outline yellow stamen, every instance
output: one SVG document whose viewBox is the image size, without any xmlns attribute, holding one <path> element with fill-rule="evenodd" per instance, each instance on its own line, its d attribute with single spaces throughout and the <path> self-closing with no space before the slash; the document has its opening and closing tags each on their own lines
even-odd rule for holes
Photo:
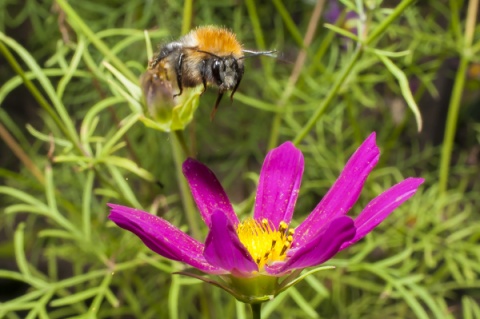
<svg viewBox="0 0 480 319">
<path fill-rule="evenodd" d="M 263 270 L 264 266 L 272 263 L 276 261 L 283 261 L 286 257 L 286 253 L 290 247 L 293 240 L 294 229 L 288 229 L 288 225 L 282 221 L 277 231 L 270 221 L 263 219 L 259 221 L 249 218 L 238 225 L 236 230 L 240 240 L 247 249 L 257 264 L 260 271 Z"/>
</svg>

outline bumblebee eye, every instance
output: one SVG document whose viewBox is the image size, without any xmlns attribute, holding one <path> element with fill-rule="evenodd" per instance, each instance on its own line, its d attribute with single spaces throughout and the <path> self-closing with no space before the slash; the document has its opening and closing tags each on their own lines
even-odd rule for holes
<svg viewBox="0 0 480 319">
<path fill-rule="evenodd" d="M 213 77 L 216 81 L 219 86 L 222 82 L 222 80 L 220 74 L 221 63 L 222 64 L 218 59 L 215 59 L 212 66 L 212 73 Z"/>
</svg>

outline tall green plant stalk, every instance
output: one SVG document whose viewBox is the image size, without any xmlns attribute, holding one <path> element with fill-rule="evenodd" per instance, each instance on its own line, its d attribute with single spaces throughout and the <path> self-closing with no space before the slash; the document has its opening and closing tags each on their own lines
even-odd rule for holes
<svg viewBox="0 0 480 319">
<path fill-rule="evenodd" d="M 175 169 L 180 192 L 181 199 L 186 216 L 189 227 L 194 238 L 199 239 L 201 234 L 198 227 L 199 223 L 198 216 L 193 200 L 190 194 L 189 188 L 185 179 L 182 172 L 182 166 L 183 162 L 188 154 L 182 137 L 180 137 L 181 131 L 175 131 L 170 134 L 171 140 L 171 144 L 175 165 Z"/>
<path fill-rule="evenodd" d="M 181 31 L 182 35 L 185 35 L 191 28 L 192 22 L 192 18 L 193 12 L 192 14 L 193 6 L 193 0 L 185 0 L 184 3 L 183 16 L 182 23 L 182 27 Z"/>
<path fill-rule="evenodd" d="M 251 26 L 253 30 L 253 32 L 255 39 L 257 48 L 261 50 L 265 50 L 266 47 L 265 40 L 261 26 L 260 21 L 257 10 L 257 6 L 254 0 L 247 0 L 245 1 L 250 20 Z"/>
<path fill-rule="evenodd" d="M 256 44 L 256 48 L 259 50 L 264 51 L 266 50 L 266 43 L 263 31 L 261 25 L 256 3 L 255 0 L 246 0 L 245 2 L 250 20 L 251 27 L 252 29 Z M 263 69 L 265 70 L 264 74 L 271 74 L 272 72 L 271 64 L 267 63 L 262 63 Z"/>
<path fill-rule="evenodd" d="M 270 150 L 277 146 L 280 128 L 284 113 L 280 111 L 284 109 L 287 102 L 293 92 L 294 87 L 298 80 L 307 57 L 307 52 L 306 48 L 309 47 L 312 41 L 325 4 L 323 0 L 318 0 L 310 19 L 306 34 L 303 40 L 303 47 L 298 55 L 292 72 L 290 76 L 285 90 L 278 103 L 278 107 L 279 111 L 275 115 L 272 125 L 268 147 Z"/>
<path fill-rule="evenodd" d="M 468 5 L 466 25 L 464 36 L 464 45 L 462 49 L 459 66 L 455 77 L 455 81 L 451 98 L 447 115 L 446 129 L 445 131 L 440 161 L 439 178 L 439 190 L 441 194 L 446 193 L 449 174 L 449 169 L 453 147 L 453 143 L 455 135 L 460 107 L 462 95 L 465 83 L 465 79 L 469 61 L 471 59 L 472 45 L 478 9 L 478 0 L 470 0 Z"/>
<path fill-rule="evenodd" d="M 317 110 L 310 119 L 303 127 L 294 139 L 293 143 L 298 144 L 301 142 L 314 126 L 316 122 L 320 119 L 327 109 L 330 104 L 336 96 L 341 87 L 353 69 L 354 66 L 361 56 L 363 51 L 362 47 L 363 45 L 367 46 L 377 39 L 378 37 L 382 35 L 385 30 L 415 1 L 413 0 L 403 0 L 393 11 L 368 37 L 363 44 L 361 42 L 360 45 L 356 50 L 349 63 L 344 66 L 328 94 L 322 102 Z"/>
</svg>

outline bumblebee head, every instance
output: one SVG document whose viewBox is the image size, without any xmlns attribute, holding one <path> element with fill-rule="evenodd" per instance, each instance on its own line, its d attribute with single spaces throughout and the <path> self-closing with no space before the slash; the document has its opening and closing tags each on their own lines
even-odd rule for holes
<svg viewBox="0 0 480 319">
<path fill-rule="evenodd" d="M 212 65 L 212 75 L 218 85 L 221 92 L 232 90 L 232 96 L 239 84 L 243 75 L 244 70 L 243 61 L 236 59 L 234 56 L 230 55 L 225 57 L 214 57 Z"/>
<path fill-rule="evenodd" d="M 207 53 L 214 57 L 212 67 L 212 74 L 220 89 L 220 92 L 223 92 L 227 90 L 232 90 L 231 98 L 238 87 L 244 72 L 244 68 L 243 59 L 250 57 L 264 55 L 275 57 L 275 50 L 271 51 L 266 51 L 258 52 L 247 50 L 243 50 L 244 55 L 240 57 L 235 57 L 231 54 L 227 56 L 221 57 L 215 55 L 211 53 Z"/>
<path fill-rule="evenodd" d="M 201 73 L 204 86 L 204 88 L 207 81 L 210 83 L 214 82 L 219 88 L 218 96 L 211 114 L 211 119 L 213 120 L 214 115 L 223 96 L 226 91 L 231 90 L 230 100 L 233 100 L 233 97 L 242 79 L 244 71 L 244 66 L 243 59 L 249 57 L 263 55 L 273 56 L 276 51 L 254 52 L 256 51 L 243 50 L 244 56 L 236 57 L 232 54 L 224 56 L 219 56 L 210 52 L 199 50 L 196 51 L 210 56 L 211 58 L 203 60 L 203 65 Z"/>
</svg>

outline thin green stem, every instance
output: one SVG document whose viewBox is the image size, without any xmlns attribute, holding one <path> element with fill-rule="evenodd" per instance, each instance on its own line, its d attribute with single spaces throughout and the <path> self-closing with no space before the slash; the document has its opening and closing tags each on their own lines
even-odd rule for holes
<svg viewBox="0 0 480 319">
<path fill-rule="evenodd" d="M 67 15 L 70 25 L 74 28 L 79 32 L 83 33 L 86 37 L 111 63 L 114 66 L 125 76 L 130 80 L 134 82 L 138 82 L 138 78 L 110 49 L 103 41 L 99 38 L 95 34 L 75 11 L 67 2 L 66 0 L 56 0 L 57 3 L 65 13 Z"/>
<path fill-rule="evenodd" d="M 476 26 L 476 18 L 478 10 L 478 4 L 479 6 L 478 0 L 470 0 L 467 12 L 467 16 L 465 32 L 465 44 L 467 48 L 470 48 L 472 45 L 475 30 Z"/>
<path fill-rule="evenodd" d="M 174 131 L 174 133 L 176 136 L 180 145 L 181 146 L 185 156 L 192 157 L 194 156 L 190 153 L 192 153 L 189 149 L 187 145 L 183 131 L 177 130 L 178 131 Z"/>
<path fill-rule="evenodd" d="M 280 110 L 285 109 L 285 105 L 292 94 L 295 86 L 299 78 L 306 61 L 307 56 L 307 52 L 306 48 L 309 47 L 312 41 L 319 22 L 324 5 L 324 0 L 318 0 L 310 19 L 306 34 L 302 42 L 302 49 L 299 53 L 296 60 L 295 65 L 290 76 L 285 90 L 278 103 L 278 109 Z M 272 149 L 277 146 L 279 133 L 281 124 L 284 114 L 284 112 L 276 112 L 272 125 L 268 148 Z"/>
<path fill-rule="evenodd" d="M 245 1 L 247 8 L 248 14 L 250 18 L 250 22 L 253 32 L 256 44 L 257 49 L 262 50 L 260 51 L 266 50 L 266 43 L 264 35 L 261 26 L 260 19 L 258 15 L 257 9 L 257 5 L 254 0 L 247 0 Z M 260 59 L 265 74 L 272 74 L 272 65 L 269 63 L 265 63 Z"/>
<path fill-rule="evenodd" d="M 252 27 L 256 43 L 258 49 L 263 50 L 265 50 L 266 47 L 264 38 L 260 23 L 260 20 L 257 11 L 257 6 L 254 0 L 246 0 L 246 4 L 248 13 L 250 18 L 251 27 Z"/>
<path fill-rule="evenodd" d="M 31 159 L 21 146 L 10 133 L 4 125 L 0 121 L 0 139 L 3 140 L 13 153 L 35 177 L 41 184 L 45 184 L 45 179 L 42 173 L 36 164 L 34 160 Z"/>
<path fill-rule="evenodd" d="M 193 200 L 190 194 L 189 188 L 185 179 L 182 172 L 182 164 L 185 159 L 187 155 L 182 149 L 182 144 L 179 137 L 175 132 L 170 134 L 171 141 L 171 145 L 175 164 L 176 172 L 177 179 L 180 190 L 180 194 L 184 210 L 185 210 L 187 220 L 191 233 L 194 238 L 199 239 L 201 234 L 198 227 L 199 223 L 198 216 Z"/>
<path fill-rule="evenodd" d="M 281 0 L 273 0 L 272 2 L 280 15 L 286 27 L 293 39 L 299 47 L 303 48 L 305 47 L 305 43 L 300 32 L 297 27 L 297 23 L 293 19 L 291 14 L 285 6 Z M 322 8 L 323 6 L 323 0 L 320 1 Z M 319 3 L 317 0 L 317 5 Z"/>
<path fill-rule="evenodd" d="M 28 79 L 24 71 L 18 63 L 6 45 L 0 40 L 0 51 L 10 65 L 13 69 L 22 79 L 24 84 L 39 104 L 49 115 L 60 129 L 66 136 L 70 137 L 72 142 L 76 140 L 72 138 L 64 124 L 53 108 L 44 97 L 33 83 L 33 82 Z"/>
<path fill-rule="evenodd" d="M 169 318 L 174 319 L 178 319 L 178 313 L 180 297 L 180 278 L 177 276 L 172 276 L 172 282 L 170 286 L 170 290 L 168 300 L 168 308 Z"/>
<path fill-rule="evenodd" d="M 92 214 L 91 210 L 92 202 L 92 197 L 95 178 L 95 172 L 92 170 L 88 170 L 86 179 L 85 183 L 82 201 L 82 224 L 83 234 L 85 241 L 90 242 L 91 238 L 91 218 Z"/>
<path fill-rule="evenodd" d="M 381 35 L 384 33 L 384 32 L 393 22 L 395 20 L 416 0 L 403 0 L 386 19 L 382 21 L 380 25 L 374 29 L 372 33 L 368 36 L 365 42 L 366 45 L 370 44 L 375 40 Z"/>
<path fill-rule="evenodd" d="M 302 141 L 318 120 L 324 114 L 332 100 L 336 97 L 337 93 L 350 73 L 358 59 L 359 59 L 363 51 L 359 48 L 357 48 L 349 63 L 344 67 L 332 88 L 329 92 L 327 96 L 322 102 L 317 110 L 307 123 L 297 135 L 294 139 L 293 143 L 298 145 Z"/>
<path fill-rule="evenodd" d="M 317 110 L 307 123 L 297 135 L 293 141 L 295 144 L 299 144 L 325 112 L 330 104 L 336 96 L 339 90 L 350 73 L 354 66 L 361 56 L 363 51 L 361 44 L 356 50 L 349 63 L 344 67 L 330 91 Z M 365 41 L 365 46 L 371 43 L 380 36 L 393 21 L 401 15 L 405 10 L 414 0 L 403 0 L 394 10 L 391 15 L 386 18 L 368 37 Z"/>
<path fill-rule="evenodd" d="M 462 27 L 460 19 L 461 18 L 459 5 L 460 6 L 461 5 L 458 0 L 450 0 L 449 2 L 450 18 L 450 23 L 449 28 L 453 34 L 455 39 L 459 41 L 463 38 L 462 33 Z"/>
<path fill-rule="evenodd" d="M 261 319 L 261 303 L 256 303 L 258 304 L 250 304 L 252 311 L 252 318 L 255 319 Z"/>
<path fill-rule="evenodd" d="M 461 102 L 462 95 L 465 83 L 465 77 L 468 67 L 469 61 L 471 57 L 471 47 L 473 39 L 473 30 L 475 26 L 478 7 L 478 0 L 471 0 L 468 7 L 463 51 L 460 60 L 459 66 L 455 78 L 455 83 L 453 89 L 448 111 L 447 116 L 446 128 L 443 143 L 440 162 L 439 181 L 439 190 L 441 194 L 445 193 L 447 189 L 451 157 L 458 118 Z"/>
<path fill-rule="evenodd" d="M 191 29 L 192 17 L 193 0 L 185 0 L 184 5 L 183 15 L 182 24 L 182 28 L 181 30 L 183 36 L 185 34 Z"/>
</svg>

